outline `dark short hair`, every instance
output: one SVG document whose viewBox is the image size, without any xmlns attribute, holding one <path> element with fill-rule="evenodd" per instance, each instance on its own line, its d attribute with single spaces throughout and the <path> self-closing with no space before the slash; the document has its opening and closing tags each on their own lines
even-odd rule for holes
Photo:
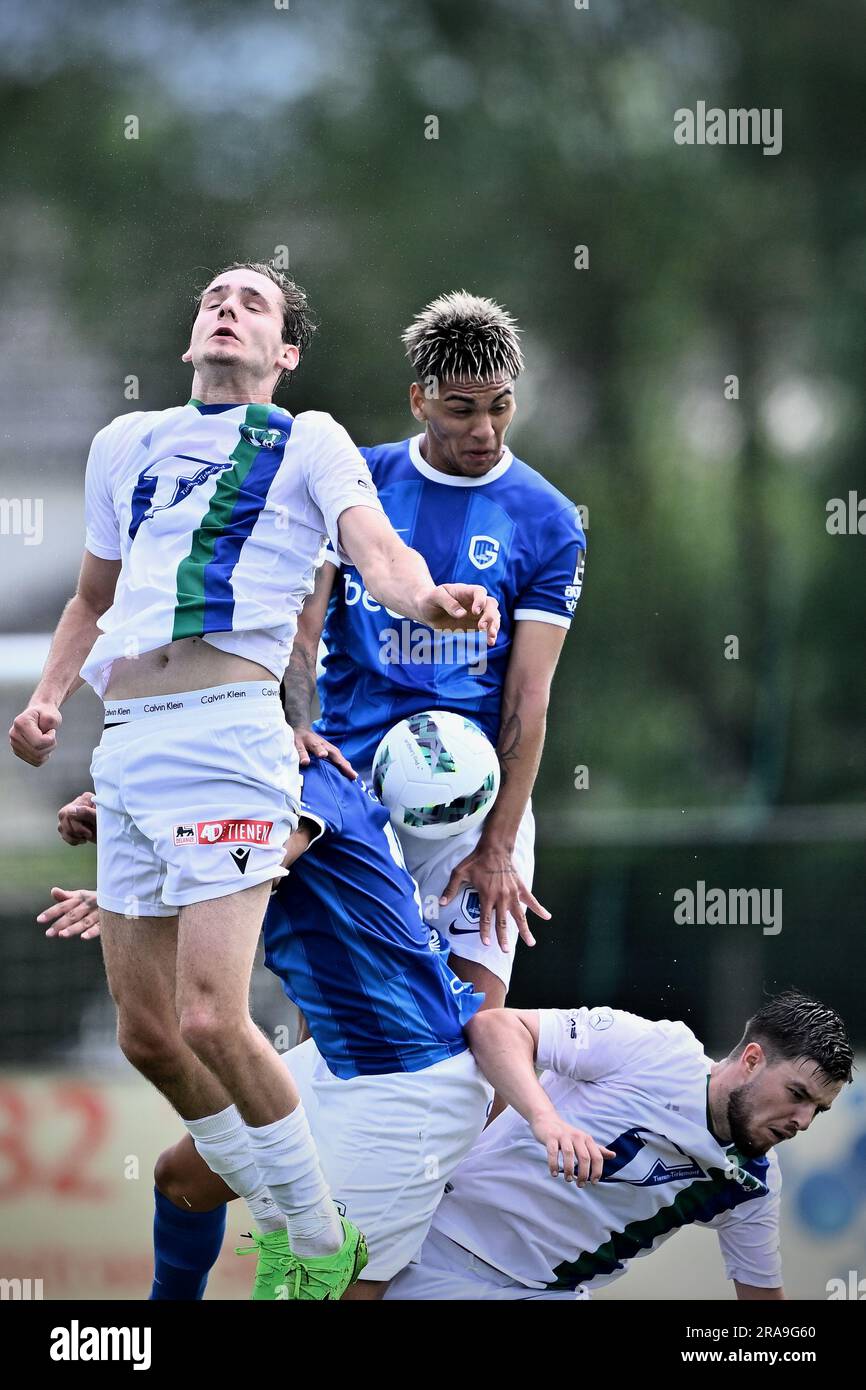
<svg viewBox="0 0 866 1390">
<path fill-rule="evenodd" d="M 789 989 L 767 1000 L 747 1022 L 743 1036 L 730 1056 L 737 1058 L 751 1041 L 760 1044 L 770 1064 L 785 1060 L 807 1059 L 814 1062 L 829 1080 L 847 1082 L 852 1081 L 853 1049 L 843 1021 L 833 1009 L 795 989 Z"/>
<path fill-rule="evenodd" d="M 217 276 L 236 270 L 249 270 L 270 279 L 281 290 L 283 298 L 283 341 L 298 347 L 301 361 L 310 344 L 318 326 L 313 318 L 305 291 L 294 281 L 270 263 L 236 261 L 223 267 L 209 277 L 196 292 L 193 319 L 197 317 L 205 290 Z M 283 372 L 275 385 L 276 389 L 289 373 Z"/>
</svg>

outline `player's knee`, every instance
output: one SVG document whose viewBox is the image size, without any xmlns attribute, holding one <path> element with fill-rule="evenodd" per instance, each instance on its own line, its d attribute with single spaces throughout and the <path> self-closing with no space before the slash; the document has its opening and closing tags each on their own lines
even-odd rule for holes
<svg viewBox="0 0 866 1390">
<path fill-rule="evenodd" d="M 176 1151 L 176 1145 L 161 1152 L 154 1166 L 154 1184 L 158 1191 L 175 1205 L 181 1207 L 185 1206 L 183 1198 L 180 1167 Z"/>
<path fill-rule="evenodd" d="M 209 1057 L 222 1051 L 227 1040 L 227 1019 L 219 1014 L 212 1000 L 203 999 L 184 1005 L 181 1009 L 179 1020 L 179 1032 L 184 1043 L 199 1057 Z"/>
<path fill-rule="evenodd" d="M 123 1054 L 138 1071 L 151 1078 L 157 1078 L 166 1071 L 176 1068 L 177 1054 L 177 1033 L 157 1018 L 121 1015 L 118 1022 L 117 1041 Z"/>
<path fill-rule="evenodd" d="M 226 1202 L 234 1200 L 235 1195 L 222 1179 L 210 1170 L 197 1151 L 189 1135 L 161 1153 L 154 1167 L 154 1182 L 158 1192 L 182 1212 L 213 1212 Z"/>
</svg>

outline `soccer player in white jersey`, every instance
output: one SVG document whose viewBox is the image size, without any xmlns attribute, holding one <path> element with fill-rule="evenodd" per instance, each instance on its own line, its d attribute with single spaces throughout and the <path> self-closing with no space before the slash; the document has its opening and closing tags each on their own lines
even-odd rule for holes
<svg viewBox="0 0 866 1390">
<path fill-rule="evenodd" d="M 650 1021 L 611 1007 L 531 1011 L 501 1010 L 479 1013 L 467 1026 L 470 1043 L 481 1068 L 509 1107 L 492 1122 L 451 1178 L 417 1264 L 408 1266 L 392 1284 L 385 1297 L 407 1299 L 575 1299 L 621 1276 L 632 1258 L 649 1254 L 682 1226 L 694 1222 L 716 1229 L 726 1272 L 741 1300 L 784 1298 L 779 1245 L 780 1172 L 774 1146 L 806 1130 L 851 1079 L 853 1053 L 844 1025 L 835 1011 L 793 990 L 769 999 L 747 1024 L 741 1040 L 726 1058 L 714 1063 L 684 1022 Z M 548 1142 L 546 1155 L 536 1139 L 543 1133 Z M 557 1144 L 556 1119 L 561 1123 L 563 1143 Z M 560 1150 L 565 1181 L 558 1180 Z M 576 1143 L 572 1126 L 584 1132 Z"/>
<path fill-rule="evenodd" d="M 466 645 L 456 659 L 424 659 L 425 633 L 405 618 L 387 613 L 369 592 L 357 570 L 331 551 L 302 614 L 285 684 L 287 712 L 304 759 L 308 752 L 350 763 L 367 780 L 376 746 L 393 723 L 436 708 L 459 712 L 479 723 L 498 751 L 502 775 L 500 793 L 483 825 L 442 841 L 406 835 L 402 844 L 430 922 L 450 948 L 454 972 L 486 993 L 486 1008 L 504 1004 L 518 933 L 532 945 L 525 909 L 550 917 L 532 893 L 534 825 L 530 798 L 543 749 L 551 681 L 580 596 L 586 543 L 577 507 L 534 468 L 513 455 L 504 441 L 516 411 L 515 384 L 524 363 L 513 317 L 491 299 L 459 292 L 440 296 L 417 315 L 403 336 L 415 378 L 409 389 L 409 407 L 422 432 L 402 441 L 362 449 L 389 520 L 426 559 L 434 575 L 482 579 L 502 611 L 502 627 L 494 651 Z M 319 685 L 322 715 L 312 730 L 310 705 L 321 633 L 328 653 Z"/>
<path fill-rule="evenodd" d="M 85 482 L 87 538 L 77 593 L 63 612 L 40 683 L 9 733 L 14 753 L 38 767 L 55 747 L 61 706 L 84 678 L 106 701 L 106 729 L 91 764 L 98 810 L 98 897 L 107 977 L 118 1008 L 118 1040 L 127 1057 L 175 1104 L 205 1161 L 240 1195 L 267 1186 L 284 1216 L 300 1273 L 292 1285 L 301 1299 L 337 1298 L 364 1266 L 362 1234 L 337 1216 L 295 1087 L 276 1052 L 251 1022 L 247 990 L 266 901 L 298 817 L 298 758 L 280 706 L 279 687 L 302 606 L 326 540 L 362 571 L 367 587 L 384 603 L 432 626 L 477 629 L 492 643 L 498 626 L 496 607 L 480 585 L 435 585 L 423 559 L 404 544 L 384 516 L 367 466 L 340 425 L 324 412 L 290 413 L 271 404 L 275 387 L 296 366 L 313 330 L 304 293 L 266 264 L 227 266 L 201 293 L 184 360 L 193 366 L 192 398 L 185 406 L 120 415 L 94 437 Z"/>
</svg>

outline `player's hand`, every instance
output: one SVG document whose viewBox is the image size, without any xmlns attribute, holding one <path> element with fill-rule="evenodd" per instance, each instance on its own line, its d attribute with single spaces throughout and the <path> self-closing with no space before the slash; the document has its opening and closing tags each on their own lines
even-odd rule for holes
<svg viewBox="0 0 866 1390">
<path fill-rule="evenodd" d="M 73 846 L 96 841 L 97 832 L 96 803 L 93 792 L 87 790 L 75 799 L 58 810 L 58 833 L 66 843 Z"/>
<path fill-rule="evenodd" d="M 578 1186 L 584 1186 L 588 1181 L 594 1184 L 600 1180 L 605 1158 L 615 1158 L 615 1152 L 597 1144 L 589 1134 L 568 1124 L 555 1110 L 552 1116 L 545 1115 L 532 1122 L 531 1126 L 534 1137 L 547 1149 L 549 1171 L 554 1178 L 561 1173 L 567 1182 L 576 1181 Z"/>
<path fill-rule="evenodd" d="M 509 950 L 507 920 L 509 912 L 514 919 L 520 936 L 529 947 L 537 944 L 527 922 L 524 908 L 530 909 L 544 920 L 550 920 L 551 915 L 523 882 L 513 864 L 511 853 L 506 849 L 485 844 L 482 839 L 472 853 L 455 866 L 439 903 L 446 907 L 463 885 L 468 884 L 478 892 L 480 907 L 479 937 L 485 946 L 491 943 L 491 926 L 494 922 L 499 945 L 505 953 Z"/>
<path fill-rule="evenodd" d="M 85 941 L 99 936 L 99 921 L 95 892 L 87 889 L 66 890 L 55 886 L 50 892 L 55 903 L 38 915 L 36 921 L 47 926 L 46 937 L 62 937 L 81 936 Z"/>
<path fill-rule="evenodd" d="M 478 630 L 486 634 L 488 647 L 494 645 L 499 631 L 501 617 L 498 603 L 483 586 L 466 584 L 448 583 L 422 590 L 416 598 L 415 613 L 419 620 L 436 629 L 471 631 Z"/>
<path fill-rule="evenodd" d="M 13 753 L 27 763 L 37 767 L 43 765 L 56 746 L 57 730 L 62 722 L 62 717 L 58 706 L 48 702 L 34 702 L 16 717 L 9 731 L 10 742 Z"/>
<path fill-rule="evenodd" d="M 332 763 L 348 780 L 355 780 L 358 774 L 339 749 L 311 729 L 293 729 L 294 739 L 301 769 L 308 767 L 312 757 L 325 759 Z"/>
</svg>

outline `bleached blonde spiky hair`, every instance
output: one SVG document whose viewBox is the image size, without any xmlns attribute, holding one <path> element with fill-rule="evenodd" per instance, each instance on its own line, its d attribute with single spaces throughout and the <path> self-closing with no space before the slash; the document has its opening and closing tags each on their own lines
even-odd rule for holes
<svg viewBox="0 0 866 1390">
<path fill-rule="evenodd" d="M 473 295 L 464 290 L 438 296 L 419 313 L 401 336 L 418 381 L 434 378 L 438 381 L 465 379 L 491 380 L 501 377 L 517 378 L 524 366 L 516 320 L 494 300 Z"/>
</svg>

